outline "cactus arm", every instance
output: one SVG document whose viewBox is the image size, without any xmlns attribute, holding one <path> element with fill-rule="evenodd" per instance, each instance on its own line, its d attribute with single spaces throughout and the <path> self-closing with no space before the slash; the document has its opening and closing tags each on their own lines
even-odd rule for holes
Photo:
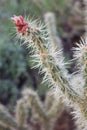
<svg viewBox="0 0 87 130">
<path fill-rule="evenodd" d="M 28 48 L 33 49 L 31 50 L 32 54 L 33 61 L 35 64 L 36 65 L 32 67 L 37 68 L 39 68 L 41 73 L 44 73 L 44 78 L 42 78 L 50 84 L 48 84 L 49 86 L 52 85 L 54 87 L 59 87 L 61 91 L 65 94 L 69 96 L 69 98 L 70 98 L 75 101 L 77 99 L 78 95 L 72 88 L 69 83 L 67 78 L 65 76 L 64 78 L 63 72 L 65 71 L 64 66 L 63 62 L 62 64 L 62 59 L 60 55 L 60 52 L 58 56 L 56 56 L 57 55 L 57 51 L 56 53 L 55 50 L 53 46 L 49 42 L 49 38 L 47 33 L 45 29 L 44 29 L 45 27 L 34 22 L 32 22 L 28 20 L 27 23 L 28 23 L 28 27 L 26 31 L 23 33 L 16 32 L 18 33 L 18 37 L 22 40 L 24 41 L 23 44 L 24 45 Z M 51 48 L 54 52 L 52 54 L 50 50 Z M 54 56 L 55 54 L 55 57 Z"/>
</svg>

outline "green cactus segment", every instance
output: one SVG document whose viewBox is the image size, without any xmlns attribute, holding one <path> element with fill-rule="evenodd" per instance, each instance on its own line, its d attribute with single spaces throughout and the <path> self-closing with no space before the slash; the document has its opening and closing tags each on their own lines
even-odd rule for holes
<svg viewBox="0 0 87 130">
<path fill-rule="evenodd" d="M 69 84 L 68 81 L 63 75 L 64 68 L 61 68 L 65 66 L 61 66 L 61 58 L 59 58 L 59 64 L 55 65 L 55 61 L 58 60 L 57 58 L 53 57 L 54 56 L 50 54 L 52 53 L 48 51 L 51 49 L 54 49 L 52 48 L 51 47 L 51 46 L 49 42 L 50 41 L 47 33 L 45 27 L 39 27 L 39 25 L 35 24 L 37 25 L 30 26 L 31 25 L 33 25 L 29 23 L 29 29 L 28 27 L 27 31 L 23 34 L 18 34 L 19 38 L 20 38 L 24 41 L 23 45 L 27 46 L 26 47 L 31 49 L 33 61 L 36 64 L 32 67 L 35 68 L 39 68 L 41 73 L 45 73 L 43 74 L 45 75 L 43 79 L 45 80 L 43 81 L 47 81 L 49 86 L 57 86 L 61 89 L 63 93 L 67 93 L 70 99 L 71 97 L 74 100 L 73 96 L 74 98 L 75 96 L 75 101 L 78 96 L 78 95 L 72 88 Z"/>
</svg>

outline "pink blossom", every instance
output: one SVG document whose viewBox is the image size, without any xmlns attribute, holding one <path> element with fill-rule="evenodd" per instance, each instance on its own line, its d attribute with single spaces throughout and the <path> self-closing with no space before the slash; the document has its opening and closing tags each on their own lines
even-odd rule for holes
<svg viewBox="0 0 87 130">
<path fill-rule="evenodd" d="M 28 23 L 25 22 L 23 16 L 19 15 L 21 16 L 17 16 L 15 15 L 10 19 L 12 19 L 14 23 L 17 28 L 18 32 L 23 33 L 25 32 L 28 27 Z"/>
</svg>

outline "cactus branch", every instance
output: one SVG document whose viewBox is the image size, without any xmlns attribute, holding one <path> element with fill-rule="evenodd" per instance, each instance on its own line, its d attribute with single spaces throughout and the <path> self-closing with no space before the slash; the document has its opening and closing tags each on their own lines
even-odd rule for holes
<svg viewBox="0 0 87 130">
<path fill-rule="evenodd" d="M 26 22 L 27 27 L 24 32 L 19 32 L 19 30 L 17 31 L 17 35 L 20 39 L 24 41 L 23 44 L 32 50 L 32 55 L 33 61 L 35 64 L 34 68 L 39 68 L 41 73 L 44 73 L 44 77 L 43 80 L 48 82 L 49 84 L 47 85 L 51 86 L 56 87 L 56 86 L 60 88 L 61 91 L 65 94 L 69 96 L 69 98 L 70 98 L 75 101 L 77 99 L 78 95 L 72 88 L 68 81 L 67 76 L 65 77 L 63 73 L 64 72 L 66 71 L 64 67 L 63 59 L 61 58 L 60 53 L 61 52 L 55 52 L 55 50 L 54 46 L 49 43 L 49 38 L 46 30 L 45 27 L 39 24 L 35 21 L 31 22 L 28 18 L 28 20 L 24 21 L 24 27 Z M 14 21 L 18 21 L 16 20 L 15 19 L 19 18 L 20 19 L 18 16 L 16 16 L 17 18 L 13 17 Z M 50 52 L 50 48 L 52 49 L 53 53 Z M 55 54 L 55 58 L 54 56 Z M 57 55 L 58 54 L 60 55 Z"/>
</svg>

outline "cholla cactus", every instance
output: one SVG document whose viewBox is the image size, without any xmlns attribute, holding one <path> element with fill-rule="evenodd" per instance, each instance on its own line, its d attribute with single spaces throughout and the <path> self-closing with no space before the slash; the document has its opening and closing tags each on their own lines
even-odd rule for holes
<svg viewBox="0 0 87 130">
<path fill-rule="evenodd" d="M 50 40 L 47 33 L 45 29 L 44 29 L 45 27 L 39 24 L 35 21 L 31 22 L 31 20 L 27 22 L 25 22 L 22 16 L 15 16 L 11 19 L 13 19 L 15 24 L 17 28 L 17 37 L 18 37 L 25 42 L 21 43 L 26 46 L 31 49 L 31 50 L 33 61 L 36 64 L 32 67 L 37 68 L 39 68 L 40 73 L 44 73 L 43 83 L 44 82 L 48 81 L 47 82 L 49 86 L 59 86 L 59 87 L 65 94 L 65 90 L 66 92 L 70 97 L 71 98 L 73 98 L 73 95 L 77 97 L 78 94 L 75 92 L 69 84 L 67 75 L 66 75 L 66 71 L 65 69 L 63 59 L 65 59 L 61 57 L 61 52 L 57 52 L 55 47 L 49 42 Z M 51 48 L 51 52 L 50 50 Z M 65 73 L 63 73 L 64 71 Z"/>
<path fill-rule="evenodd" d="M 33 120 L 38 120 L 41 125 L 41 130 L 53 130 L 54 125 L 55 125 L 54 123 L 57 118 L 59 115 L 64 109 L 64 106 L 63 108 L 62 105 L 62 101 L 60 100 L 56 100 L 54 95 L 50 93 L 50 91 L 47 93 L 46 98 L 44 103 L 42 102 L 41 101 L 37 93 L 37 92 L 34 91 L 30 89 L 25 89 L 23 92 L 23 97 L 22 99 L 18 101 L 17 106 L 18 109 L 16 109 L 16 113 L 19 126 L 22 128 L 22 124 L 26 124 L 24 122 L 27 120 L 25 119 L 24 121 L 24 117 L 27 117 L 25 116 L 29 114 L 23 112 L 27 110 L 27 108 L 30 108 L 32 112 L 32 116 Z M 22 111 L 21 106 L 22 104 L 22 108 L 24 108 Z M 62 107 L 62 109 L 60 108 Z"/>
<path fill-rule="evenodd" d="M 47 92 L 46 94 L 46 98 L 44 103 L 42 102 L 41 101 L 38 95 L 35 91 L 28 89 L 27 89 L 23 91 L 23 98 L 17 101 L 16 111 L 16 115 L 15 117 L 17 118 L 12 118 L 14 117 L 9 114 L 11 113 L 8 113 L 6 108 L 2 105 L 0 105 L 0 130 L 28 130 L 28 126 L 30 130 L 30 124 L 29 125 L 27 121 L 29 114 L 29 108 L 32 109 L 32 113 L 33 117 L 32 115 L 33 122 L 38 121 L 40 125 L 40 130 L 53 130 L 53 127 L 54 129 L 56 119 L 58 118 L 61 113 L 65 108 L 62 103 L 62 100 L 58 99 L 56 101 L 55 96 L 56 95 L 52 94 L 52 91 Z M 32 127 L 31 129 L 32 130 Z"/>
<path fill-rule="evenodd" d="M 21 125 L 20 129 L 18 124 L 20 123 L 18 122 L 17 121 L 7 110 L 4 106 L 0 104 L 0 130 L 21 130 L 19 129 L 23 130 L 27 130 L 26 129 L 23 125 Z M 19 115 L 21 114 L 19 113 L 18 113 Z M 23 117 L 22 116 L 22 118 L 23 118 Z M 21 120 L 22 120 L 22 119 L 21 118 Z"/>
<path fill-rule="evenodd" d="M 55 123 L 56 120 L 59 115 L 64 109 L 65 108 L 61 106 L 63 105 L 62 104 L 61 100 L 55 100 L 55 95 L 54 95 L 49 91 L 46 96 L 45 102 L 44 103 L 42 102 L 41 101 L 37 93 L 37 92 L 34 91 L 30 89 L 26 89 L 23 91 L 23 95 L 22 99 L 21 99 L 17 101 L 16 112 L 15 118 L 14 118 L 8 113 L 6 108 L 2 105 L 0 105 L 0 130 L 28 130 L 28 126 L 30 129 L 30 126 L 27 121 L 28 120 L 29 112 L 30 108 L 32 111 L 32 116 L 33 122 L 38 120 L 38 122 L 39 122 L 41 126 L 40 125 L 40 130 L 53 130 Z M 62 109 L 60 108 L 62 107 Z"/>
<path fill-rule="evenodd" d="M 61 100 L 61 98 L 68 102 L 70 106 L 70 104 L 76 109 L 75 113 L 77 118 L 78 118 L 78 122 L 80 127 L 79 129 L 86 130 L 87 128 L 86 121 L 87 123 L 87 102 L 86 104 L 87 98 L 87 92 L 86 94 L 87 88 L 86 89 L 87 85 L 87 41 L 78 46 L 75 51 L 75 58 L 79 60 L 78 61 L 81 67 L 81 71 L 80 73 L 82 78 L 83 86 L 80 86 L 79 84 L 79 88 L 77 87 L 79 83 L 78 82 L 78 78 L 76 78 L 74 81 L 72 75 L 68 75 L 67 71 L 65 68 L 65 64 L 60 51 L 57 51 L 57 50 L 51 42 L 48 34 L 45 28 L 47 28 L 37 21 L 32 21 L 28 19 L 25 19 L 21 16 L 14 16 L 12 19 L 16 27 L 17 34 L 17 38 L 21 39 L 22 41 L 22 45 L 24 45 L 32 51 L 30 53 L 34 63 L 33 68 L 39 68 L 39 72 L 44 74 L 43 80 L 43 84 L 45 82 L 49 85 L 47 86 L 52 86 L 53 88 L 57 88 L 58 96 Z M 36 106 L 36 104 L 33 104 L 38 101 L 36 97 L 37 96 L 31 94 L 31 96 L 30 100 L 35 102 L 32 104 L 35 105 L 34 108 L 37 107 L 35 110 L 38 108 L 40 110 L 36 112 L 40 114 L 39 115 L 43 116 L 45 120 L 49 120 L 45 118 L 47 117 L 45 114 L 43 110 L 40 106 L 39 101 Z M 72 80 L 76 83 L 76 79 L 77 80 L 77 84 L 74 84 L 76 86 L 73 86 Z M 79 91 L 81 87 L 82 90 L 83 88 L 83 91 Z M 52 111 L 54 111 L 54 108 L 52 108 Z M 83 80 L 83 76 L 84 78 L 86 80 Z M 50 113 L 49 115 L 48 113 L 49 116 L 51 117 Z M 79 89 L 75 89 L 75 87 L 77 88 Z M 78 77 L 79 75 L 76 76 Z M 38 112 L 40 111 L 41 113 Z"/>
</svg>

